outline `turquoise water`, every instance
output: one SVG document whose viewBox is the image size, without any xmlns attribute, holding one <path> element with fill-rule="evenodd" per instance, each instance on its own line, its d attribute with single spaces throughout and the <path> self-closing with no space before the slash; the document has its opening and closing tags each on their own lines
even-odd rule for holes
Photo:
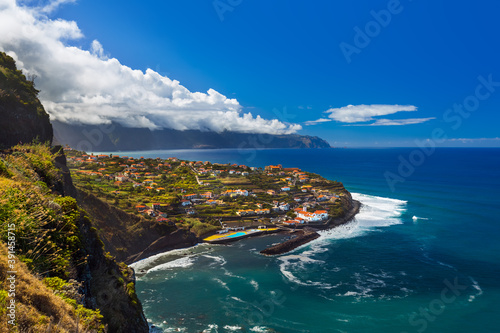
<svg viewBox="0 0 500 333">
<path fill-rule="evenodd" d="M 500 149 L 438 149 L 392 189 L 384 175 L 390 172 L 399 175 L 400 160 L 416 156 L 411 149 L 326 149 L 322 150 L 275 150 L 245 151 L 232 150 L 198 151 L 138 152 L 139 156 L 163 157 L 174 156 L 188 159 L 245 164 L 258 167 L 277 163 L 318 173 L 330 179 L 342 181 L 353 196 L 364 204 L 355 222 L 323 233 L 320 238 L 290 253 L 275 257 L 265 257 L 259 254 L 260 250 L 282 240 L 285 236 L 273 235 L 245 239 L 229 245 L 200 245 L 191 249 L 173 251 L 150 258 L 135 264 L 137 271 L 144 269 L 147 273 L 138 275 L 137 289 L 148 320 L 165 332 L 476 332 L 499 332 L 500 268 Z"/>
<path fill-rule="evenodd" d="M 240 232 L 227 236 L 225 237 L 227 238 L 231 238 L 238 237 L 246 235 L 246 233 L 244 232 Z"/>
</svg>

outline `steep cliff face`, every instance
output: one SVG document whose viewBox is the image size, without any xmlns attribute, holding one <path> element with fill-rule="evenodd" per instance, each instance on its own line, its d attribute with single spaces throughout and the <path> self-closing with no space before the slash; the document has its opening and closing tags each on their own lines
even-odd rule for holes
<svg viewBox="0 0 500 333">
<path fill-rule="evenodd" d="M 0 154 L 0 231 L 0 244 L 3 248 L 8 240 L 6 231 L 9 224 L 14 225 L 17 239 L 15 250 L 19 263 L 25 262 L 31 274 L 37 274 L 45 279 L 58 279 L 66 284 L 73 280 L 78 286 L 77 298 L 72 297 L 74 307 L 62 311 L 68 323 L 78 322 L 78 316 L 87 309 L 100 311 L 101 319 L 94 319 L 108 327 L 109 332 L 148 332 L 148 326 L 139 301 L 135 293 L 135 279 L 133 271 L 124 264 L 118 264 L 113 257 L 105 252 L 104 246 L 91 222 L 91 217 L 77 205 L 76 200 L 67 194 L 77 193 L 71 182 L 70 174 L 64 174 L 64 159 L 63 155 L 55 156 L 46 145 L 24 145 L 14 147 Z M 42 299 L 19 295 L 18 302 L 28 304 L 32 303 L 38 306 L 26 321 L 37 322 L 44 316 L 48 317 L 47 325 L 58 317 L 50 309 L 49 302 L 55 304 L 52 298 Z M 0 295 L 5 284 L 0 280 Z M 61 152 L 61 147 L 52 149 Z M 56 164 L 63 169 L 57 169 Z"/>
<path fill-rule="evenodd" d="M 99 238 L 88 217 L 84 216 L 80 221 L 79 226 L 79 230 L 83 240 L 83 245 L 89 260 L 80 272 L 80 280 L 84 282 L 85 300 L 85 304 L 88 308 L 95 309 L 99 309 L 103 317 L 103 322 L 107 324 L 109 332 L 148 332 L 149 330 L 146 319 L 143 313 L 142 306 L 135 292 L 135 276 L 133 270 L 129 268 L 124 264 L 120 265 L 115 261 L 114 257 L 105 254 L 103 245 Z"/>
<path fill-rule="evenodd" d="M 103 332 L 106 326 L 108 332 L 148 332 L 149 330 L 141 305 L 135 293 L 135 277 L 133 271 L 124 264 L 118 264 L 112 256 L 107 254 L 89 215 L 77 205 L 75 188 L 61 148 L 39 143 L 16 145 L 20 142 L 27 143 L 34 141 L 52 143 L 53 133 L 49 118 L 37 97 L 38 92 L 17 68 L 12 58 L 0 52 L 0 147 L 4 148 L 0 153 L 0 249 L 0 315 L 4 315 L 5 303 L 8 299 L 8 281 L 3 266 L 7 258 L 4 250 L 10 241 L 8 232 L 9 228 L 14 228 L 16 237 L 15 247 L 11 247 L 14 254 L 8 254 L 8 260 L 13 256 L 19 272 L 18 279 L 22 293 L 16 293 L 15 298 L 20 313 L 15 322 L 19 331 L 28 332 L 69 332 L 82 331 Z M 3 320 L 0 331 L 5 328 Z M 58 287 L 65 288 L 63 293 Z"/>
<path fill-rule="evenodd" d="M 33 82 L 27 80 L 21 71 L 17 70 L 14 60 L 9 56 L 0 51 L 0 148 L 6 148 L 21 142 L 28 143 L 37 138 L 40 142 L 52 142 L 53 130 L 48 115 L 37 97 L 38 92 L 35 88 Z"/>
<path fill-rule="evenodd" d="M 149 328 L 143 313 L 142 306 L 135 293 L 135 276 L 133 270 L 123 264 L 119 265 L 113 256 L 106 254 L 104 245 L 92 223 L 92 216 L 84 211 L 77 222 L 82 241 L 82 247 L 88 259 L 85 264 L 78 269 L 78 278 L 84 283 L 85 304 L 88 308 L 99 309 L 103 317 L 103 322 L 106 323 L 110 332 L 148 332 Z M 58 181 L 55 188 L 60 190 L 66 195 L 77 199 L 77 191 L 73 184 L 69 170 L 66 164 L 66 159 L 60 147 L 54 147 L 52 151 L 58 151 L 54 159 L 54 165 L 58 168 L 59 174 Z"/>
<path fill-rule="evenodd" d="M 160 252 L 174 249 L 192 246 L 198 243 L 199 239 L 193 234 L 186 230 L 178 230 L 174 227 L 165 225 L 165 223 L 159 223 L 154 220 L 148 220 L 142 217 L 127 213 L 106 203 L 92 194 L 82 190 L 78 190 L 77 198 L 80 206 L 92 216 L 93 225 L 97 228 L 98 233 L 105 245 L 105 249 L 119 260 L 130 263 Z"/>
<path fill-rule="evenodd" d="M 161 149 L 188 149 L 195 148 L 199 149 L 228 148 L 254 149 L 263 148 L 330 148 L 329 143 L 319 137 L 296 135 L 278 135 L 243 133 L 239 133 L 226 131 L 221 133 L 192 130 L 183 131 L 167 129 L 153 131 L 143 128 L 127 128 L 117 124 L 106 126 L 71 125 L 55 121 L 54 126 L 55 140 L 61 144 L 67 144 L 76 149 L 86 151 L 146 150 Z"/>
</svg>

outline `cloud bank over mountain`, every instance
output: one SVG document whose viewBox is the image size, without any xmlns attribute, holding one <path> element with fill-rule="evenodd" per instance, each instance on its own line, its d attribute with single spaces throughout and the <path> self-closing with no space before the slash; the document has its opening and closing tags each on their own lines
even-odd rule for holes
<svg viewBox="0 0 500 333">
<path fill-rule="evenodd" d="M 52 119 L 71 124 L 87 124 L 94 125 L 115 122 L 128 127 L 156 129 L 197 130 L 221 132 L 226 130 L 237 132 L 280 134 L 290 134 L 302 129 L 301 125 L 284 123 L 276 119 L 269 120 L 242 111 L 242 107 L 236 99 L 231 99 L 212 89 L 205 92 L 192 92 L 178 82 L 149 69 L 145 71 L 135 70 L 122 64 L 115 58 L 108 58 L 102 45 L 95 39 L 86 50 L 69 44 L 83 38 L 83 34 L 76 22 L 59 19 L 51 19 L 47 15 L 60 5 L 74 0 L 54 0 L 37 7 L 17 4 L 15 0 L 0 0 L 0 49 L 13 57 L 23 71 L 36 76 L 37 87 L 41 90 L 40 98 Z"/>
</svg>

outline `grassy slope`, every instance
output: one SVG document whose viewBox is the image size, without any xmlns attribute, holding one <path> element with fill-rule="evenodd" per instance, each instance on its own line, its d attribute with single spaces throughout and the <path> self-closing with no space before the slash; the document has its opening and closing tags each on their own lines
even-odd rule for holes
<svg viewBox="0 0 500 333">
<path fill-rule="evenodd" d="M 31 271 L 27 268 L 25 264 L 18 264 L 16 268 L 17 270 L 16 285 L 17 320 L 17 326 L 20 332 L 45 332 L 49 330 L 49 325 L 54 329 L 50 332 L 75 332 L 77 324 L 76 312 L 74 308 L 60 297 L 56 296 L 53 291 L 43 284 L 39 279 L 35 278 Z M 7 274 L 8 268 L 7 259 L 8 255 L 4 243 L 0 248 L 0 312 L 2 320 L 0 320 L 0 332 L 8 332 L 10 327 L 7 322 L 5 313 L 7 300 L 5 292 L 2 298 L 2 291 L 7 289 Z"/>
<path fill-rule="evenodd" d="M 49 325 L 51 321 L 65 323 L 68 331 L 74 331 L 73 327 L 77 321 L 76 315 L 80 315 L 79 330 L 101 331 L 107 323 L 110 330 L 118 332 L 136 331 L 141 332 L 147 331 L 140 304 L 135 293 L 132 272 L 126 265 L 117 265 L 112 257 L 106 256 L 103 251 L 103 247 L 85 212 L 78 207 L 74 198 L 62 196 L 53 189 L 62 189 L 60 171 L 54 167 L 55 156 L 51 154 L 49 147 L 43 145 L 16 146 L 8 153 L 0 156 L 0 219 L 1 241 L 0 262 L 5 262 L 5 250 L 7 239 L 7 224 L 15 224 L 16 250 L 20 281 L 31 281 L 24 290 L 21 286 L 16 297 L 19 307 L 17 311 L 27 315 L 18 318 L 18 327 L 40 327 L 26 331 L 38 332 Z M 36 277 L 54 279 L 67 286 L 72 278 L 82 284 L 77 294 L 65 297 L 66 301 L 43 287 L 39 287 L 42 282 Z M 5 276 L 0 276 L 0 295 L 5 294 L 6 286 Z M 98 311 L 89 310 L 89 308 L 101 307 L 103 318 Z M 38 291 L 31 290 L 30 286 Z"/>
</svg>

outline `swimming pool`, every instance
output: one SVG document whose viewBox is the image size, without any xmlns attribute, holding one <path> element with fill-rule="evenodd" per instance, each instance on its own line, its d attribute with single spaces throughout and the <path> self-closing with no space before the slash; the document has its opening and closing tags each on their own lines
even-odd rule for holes
<svg viewBox="0 0 500 333">
<path fill-rule="evenodd" d="M 240 232 L 230 235 L 226 236 L 227 238 L 231 238 L 243 236 L 247 234 L 246 232 Z"/>
</svg>

